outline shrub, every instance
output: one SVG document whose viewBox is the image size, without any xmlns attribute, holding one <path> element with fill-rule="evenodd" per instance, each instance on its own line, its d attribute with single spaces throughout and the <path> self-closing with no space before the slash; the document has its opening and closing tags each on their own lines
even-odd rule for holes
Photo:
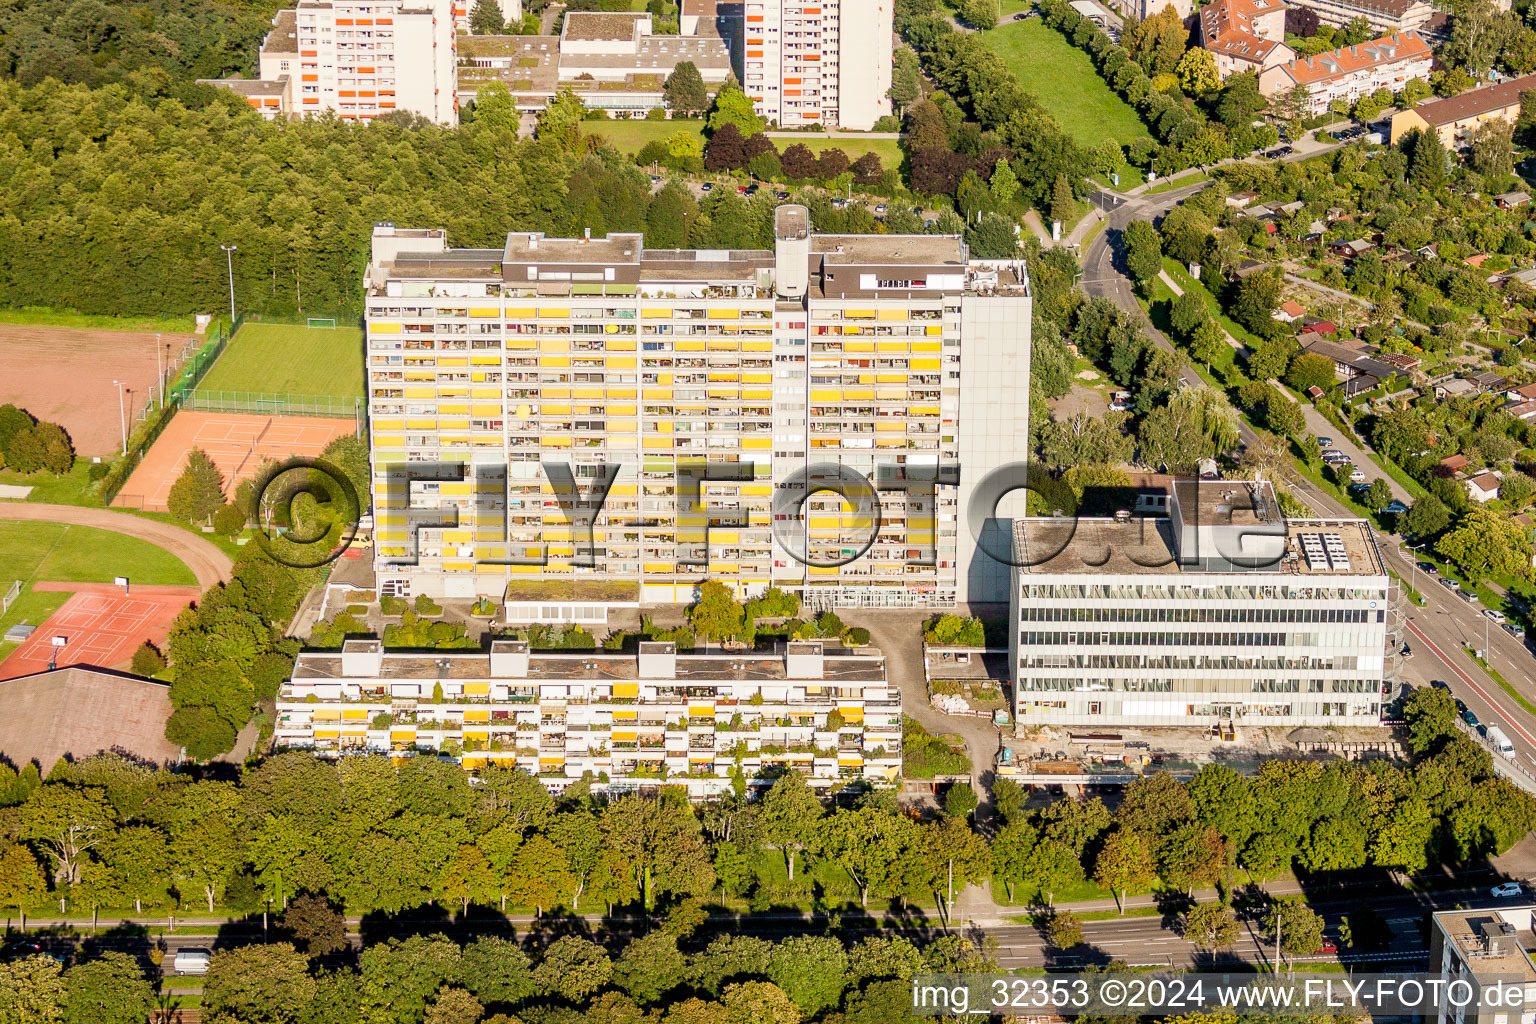
<svg viewBox="0 0 1536 1024">
<path fill-rule="evenodd" d="M 214 514 L 213 521 L 214 531 L 223 536 L 232 538 L 237 536 L 243 531 L 246 521 L 246 515 L 232 503 L 226 503 Z"/>
<path fill-rule="evenodd" d="M 871 636 L 868 629 L 861 627 L 851 627 L 844 636 L 845 643 L 851 646 L 863 646 L 869 644 L 871 640 Z"/>
<path fill-rule="evenodd" d="M 390 595 L 386 595 L 380 598 L 380 605 L 382 613 L 387 616 L 394 616 L 403 614 L 408 609 L 408 604 L 404 599 Z"/>
<path fill-rule="evenodd" d="M 373 716 L 370 723 L 371 728 L 377 730 L 390 728 L 394 722 L 393 714 L 382 712 Z"/>
<path fill-rule="evenodd" d="M 985 632 L 980 620 L 945 614 L 929 622 L 923 638 L 929 643 L 950 645 L 985 646 Z"/>
<path fill-rule="evenodd" d="M 414 603 L 414 610 L 421 615 L 433 615 L 441 613 L 442 609 L 435 601 L 425 594 L 417 596 Z"/>
<path fill-rule="evenodd" d="M 112 471 L 112 464 L 108 462 L 94 462 L 89 465 L 87 472 L 88 479 L 93 482 L 99 481 L 107 476 Z"/>
<path fill-rule="evenodd" d="M 141 644 L 132 657 L 131 670 L 135 675 L 150 677 L 155 675 L 166 667 L 167 662 L 164 656 L 155 645 L 146 641 Z"/>
</svg>

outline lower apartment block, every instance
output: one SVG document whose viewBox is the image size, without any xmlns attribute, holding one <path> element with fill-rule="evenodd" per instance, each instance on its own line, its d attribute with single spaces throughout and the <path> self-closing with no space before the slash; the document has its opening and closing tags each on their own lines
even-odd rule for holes
<svg viewBox="0 0 1536 1024">
<path fill-rule="evenodd" d="M 1282 517 L 1271 486 L 1263 481 L 1178 480 L 1169 485 L 1166 517 L 1093 519 L 1031 518 L 1014 522 L 1011 656 L 1018 727 L 1059 726 L 1219 728 L 1378 725 L 1380 720 L 1392 597 L 1391 583 L 1370 527 L 1362 520 L 1301 520 Z"/>
<path fill-rule="evenodd" d="M 818 790 L 858 780 L 885 786 L 899 779 L 901 760 L 901 703 L 899 689 L 887 684 L 885 658 L 874 650 L 826 649 L 820 641 L 789 642 L 781 653 L 678 653 L 673 643 L 641 642 L 637 656 L 610 652 L 532 652 L 523 641 L 495 640 L 488 651 L 392 652 L 375 640 L 348 640 L 340 652 L 302 652 L 278 700 L 276 745 L 336 757 L 357 752 L 454 757 L 470 770 L 494 764 L 523 768 L 557 793 L 589 771 L 598 779 L 597 792 L 622 792 L 661 783 L 683 785 L 698 799 L 729 790 L 731 772 L 738 764 L 751 786 L 767 786 L 782 768 L 800 770 Z"/>
</svg>

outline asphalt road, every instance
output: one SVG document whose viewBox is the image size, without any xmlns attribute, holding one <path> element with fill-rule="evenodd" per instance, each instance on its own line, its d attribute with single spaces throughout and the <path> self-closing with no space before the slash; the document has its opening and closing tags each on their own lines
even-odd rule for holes
<svg viewBox="0 0 1536 1024">
<path fill-rule="evenodd" d="M 956 920 L 957 929 L 991 939 L 1003 969 L 1050 966 L 1066 968 L 1121 959 L 1133 965 L 1211 966 L 1210 956 L 1194 949 L 1178 932 L 1177 912 L 1167 914 L 1119 917 L 1083 922 L 1084 944 L 1065 951 L 1049 947 L 1038 926 L 1018 919 Z M 1368 953 L 1320 951 L 1298 959 L 1314 962 L 1378 962 L 1400 966 L 1421 960 L 1427 952 L 1420 928 L 1432 909 L 1515 905 L 1522 899 L 1495 900 L 1488 895 L 1489 877 L 1476 884 L 1429 893 L 1396 890 L 1384 895 L 1379 889 L 1354 892 L 1347 889 L 1312 894 L 1309 905 L 1325 918 L 1325 936 L 1335 941 L 1344 916 L 1367 903 L 1386 920 L 1394 938 L 1386 951 Z M 224 948 L 262 942 L 261 931 L 242 928 L 219 935 L 170 935 L 162 938 L 167 951 L 163 963 L 169 977 L 176 950 Z M 732 922 L 723 930 L 775 938 L 802 932 L 823 933 L 825 924 L 778 914 Z M 1273 936 L 1264 932 L 1257 920 L 1243 917 L 1237 945 L 1218 959 L 1230 962 L 1264 963 L 1273 955 Z M 148 937 L 109 936 L 91 940 L 96 948 L 142 953 L 148 949 Z M 633 935 L 643 929 L 639 923 L 606 928 L 596 918 L 587 922 L 597 937 Z M 485 929 L 454 924 L 438 929 L 463 942 Z M 65 954 L 76 940 L 62 936 L 44 941 L 54 952 Z M 528 935 L 533 920 L 525 917 L 510 918 L 519 935 Z M 351 920 L 349 940 L 354 950 L 362 945 L 355 919 Z"/>
</svg>

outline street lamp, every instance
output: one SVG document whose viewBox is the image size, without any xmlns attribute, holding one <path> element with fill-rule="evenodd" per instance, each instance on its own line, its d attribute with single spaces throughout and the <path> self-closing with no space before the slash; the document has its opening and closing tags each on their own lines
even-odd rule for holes
<svg viewBox="0 0 1536 1024">
<path fill-rule="evenodd" d="M 230 313 L 231 321 L 231 330 L 233 330 L 235 318 L 235 307 L 234 286 L 232 266 L 232 253 L 239 247 L 235 244 L 225 245 L 221 244 L 220 248 L 226 253 L 228 274 Z"/>
<path fill-rule="evenodd" d="M 126 426 L 123 391 L 124 387 L 122 382 L 114 379 L 112 383 L 118 387 L 119 406 L 120 416 L 120 427 L 122 435 L 122 454 L 126 456 Z"/>
<path fill-rule="evenodd" d="M 162 367 L 161 352 L 161 335 L 157 333 L 155 339 L 155 348 L 157 360 L 157 379 L 159 388 L 160 400 L 160 405 L 164 407 L 164 372 Z"/>
</svg>

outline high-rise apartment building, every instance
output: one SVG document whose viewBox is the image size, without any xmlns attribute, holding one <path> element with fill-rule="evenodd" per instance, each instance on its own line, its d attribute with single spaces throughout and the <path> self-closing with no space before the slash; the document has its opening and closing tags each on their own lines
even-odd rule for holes
<svg viewBox="0 0 1536 1024">
<path fill-rule="evenodd" d="M 259 79 L 227 79 L 209 83 L 233 89 L 268 117 L 334 113 L 344 120 L 367 120 L 402 109 L 441 124 L 458 124 L 457 55 L 453 0 L 304 0 L 293 9 L 278 11 L 259 53 Z"/>
<path fill-rule="evenodd" d="M 367 345 L 378 579 L 382 592 L 577 602 L 690 601 L 701 580 L 718 579 L 745 596 L 776 586 L 797 591 L 812 605 L 945 606 L 960 600 L 1007 600 L 1007 565 L 980 554 L 966 513 L 977 485 L 996 469 L 1024 461 L 1027 443 L 1031 298 L 1023 262 L 972 260 L 957 236 L 814 235 L 804 206 L 780 206 L 775 250 L 656 250 L 635 233 L 569 240 L 516 231 L 499 250 L 449 249 L 442 231 L 376 227 L 367 279 Z"/>
<path fill-rule="evenodd" d="M 892 112 L 887 94 L 893 78 L 893 0 L 747 0 L 744 6 L 742 49 L 743 88 L 760 115 L 787 129 L 819 124 L 868 131 L 880 117 Z"/>
<path fill-rule="evenodd" d="M 1377 725 L 1380 717 L 1389 651 L 1392 586 L 1372 531 L 1363 520 L 1300 520 L 1283 518 L 1270 485 L 1261 481 L 1180 480 L 1171 484 L 1158 515 L 1073 520 L 1032 518 L 1015 520 L 1011 648 L 1018 726 L 1181 727 L 1212 728 Z"/>
<path fill-rule="evenodd" d="M 302 652 L 278 698 L 275 743 L 331 757 L 360 752 L 456 757 L 468 770 L 491 764 L 521 767 L 557 792 L 586 773 L 604 778 L 597 791 L 620 792 L 665 781 L 701 798 L 726 792 L 737 766 L 754 787 L 771 784 L 776 768 L 802 771 L 812 786 L 822 790 L 857 779 L 885 786 L 899 779 L 901 762 L 901 701 L 899 688 L 887 683 L 884 656 L 873 650 L 824 649 L 822 641 L 790 642 L 782 652 L 679 653 L 671 643 L 643 642 L 636 653 L 531 651 L 523 641 L 496 640 L 487 651 L 387 652 L 377 640 L 348 640 L 342 650 Z"/>
</svg>

